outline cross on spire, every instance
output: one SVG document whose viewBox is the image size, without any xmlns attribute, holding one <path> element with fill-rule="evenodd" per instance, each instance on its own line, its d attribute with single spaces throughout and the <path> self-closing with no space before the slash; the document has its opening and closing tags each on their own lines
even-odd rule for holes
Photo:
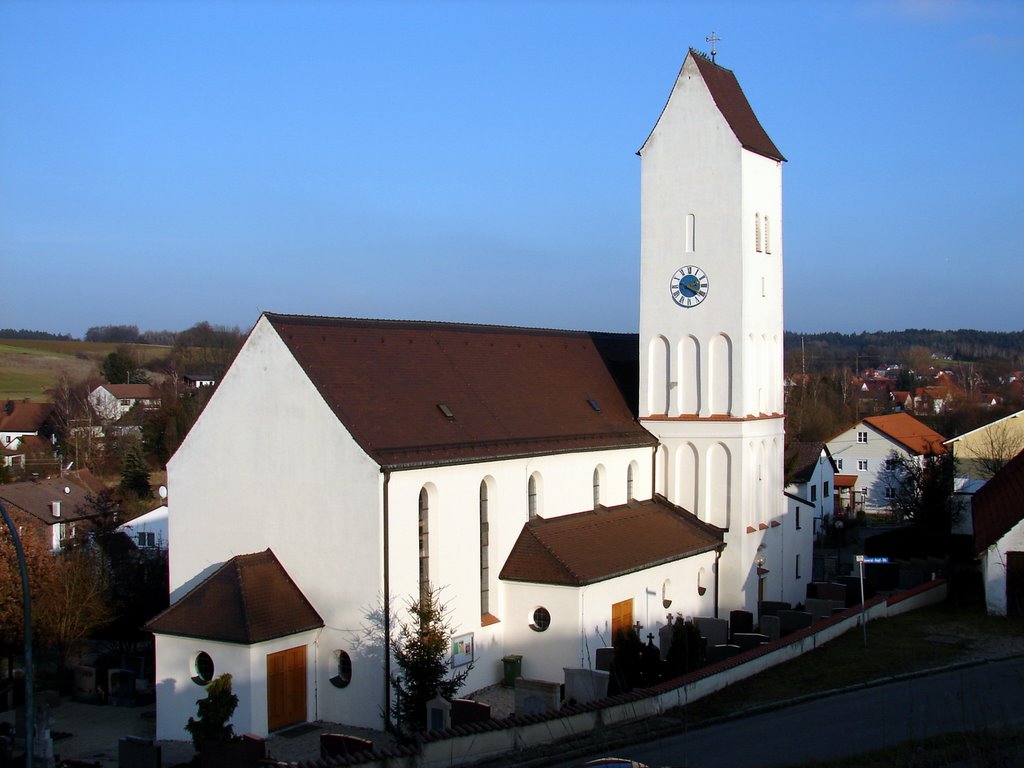
<svg viewBox="0 0 1024 768">
<path fill-rule="evenodd" d="M 715 63 L 715 58 L 717 51 L 716 47 L 716 43 L 721 41 L 721 38 L 717 37 L 713 30 L 709 37 L 705 37 L 707 42 L 711 43 L 711 54 L 712 62 Z"/>
</svg>

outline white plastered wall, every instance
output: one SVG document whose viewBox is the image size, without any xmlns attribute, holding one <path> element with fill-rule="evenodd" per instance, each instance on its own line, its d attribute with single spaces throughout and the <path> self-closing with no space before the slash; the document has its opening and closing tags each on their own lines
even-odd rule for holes
<svg viewBox="0 0 1024 768">
<path fill-rule="evenodd" d="M 1006 585 L 1006 552 L 1024 552 L 1024 519 L 1015 525 L 995 544 L 986 551 L 982 560 L 982 565 L 985 583 L 985 588 L 987 612 L 991 615 L 1005 616 L 1007 612 Z"/>
<path fill-rule="evenodd" d="M 659 628 L 665 625 L 668 613 L 685 617 L 713 615 L 714 606 L 714 552 L 708 552 L 582 587 L 569 587 L 510 582 L 505 583 L 509 624 L 506 630 L 506 653 L 523 655 L 523 673 L 525 677 L 555 681 L 563 681 L 563 669 L 567 667 L 595 668 L 596 649 L 612 645 L 611 622 L 612 605 L 627 600 L 633 600 L 633 621 L 642 624 L 641 639 L 646 643 L 648 633 L 652 633 L 657 646 Z M 543 632 L 534 631 L 530 626 L 534 610 L 542 605 L 551 614 L 551 626 Z M 698 595 L 698 574 L 703 569 L 704 595 Z M 667 610 L 662 604 L 666 581 L 671 604 Z"/>
<path fill-rule="evenodd" d="M 325 653 L 344 648 L 353 658 L 353 682 L 347 689 L 320 701 L 321 718 L 358 725 L 379 725 L 378 706 L 385 702 L 380 650 L 364 641 L 380 626 L 374 615 L 382 601 L 381 473 L 334 416 L 268 322 L 261 318 L 202 415 L 168 466 L 168 486 L 175 503 L 169 517 L 170 585 L 174 602 L 232 556 L 271 549 L 325 622 Z M 321 658 L 315 688 L 329 687 L 328 664 Z M 158 675 L 175 674 L 157 655 Z M 162 729 L 165 715 L 158 711 Z"/>
<path fill-rule="evenodd" d="M 419 570 L 418 527 L 420 489 L 427 487 L 430 500 L 429 520 L 430 580 L 448 606 L 450 621 L 456 635 L 473 633 L 476 662 L 465 687 L 467 692 L 495 683 L 502 677 L 501 659 L 508 651 L 508 628 L 515 623 L 514 610 L 507 603 L 507 585 L 497 578 L 528 517 L 528 480 L 534 472 L 541 477 L 538 504 L 539 517 L 549 518 L 593 509 L 593 476 L 595 467 L 603 467 L 602 503 L 608 506 L 625 503 L 628 467 L 634 462 L 634 498 L 651 498 L 651 447 L 629 449 L 575 453 L 394 472 L 389 483 L 390 574 L 394 609 L 401 621 L 408 621 L 407 605 L 418 593 Z M 490 613 L 499 620 L 487 626 L 482 625 L 480 605 L 479 488 L 483 479 L 489 479 L 492 491 L 488 500 L 490 577 Z"/>
</svg>

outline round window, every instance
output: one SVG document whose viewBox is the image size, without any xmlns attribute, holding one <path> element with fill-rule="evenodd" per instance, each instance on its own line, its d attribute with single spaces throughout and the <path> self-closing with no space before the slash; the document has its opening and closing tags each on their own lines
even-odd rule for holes
<svg viewBox="0 0 1024 768">
<path fill-rule="evenodd" d="M 205 652 L 200 652 L 193 658 L 193 674 L 192 681 L 200 685 L 206 685 L 213 679 L 215 670 L 214 662 L 209 654 Z"/>
<path fill-rule="evenodd" d="M 343 650 L 336 650 L 334 653 L 336 660 L 336 664 L 335 668 L 336 674 L 330 678 L 330 682 L 336 687 L 341 688 L 347 687 L 350 684 L 352 676 L 352 663 L 349 654 Z"/>
<path fill-rule="evenodd" d="M 549 611 L 543 607 L 538 607 L 533 610 L 532 618 L 531 629 L 537 632 L 543 632 L 550 626 L 551 618 Z"/>
</svg>

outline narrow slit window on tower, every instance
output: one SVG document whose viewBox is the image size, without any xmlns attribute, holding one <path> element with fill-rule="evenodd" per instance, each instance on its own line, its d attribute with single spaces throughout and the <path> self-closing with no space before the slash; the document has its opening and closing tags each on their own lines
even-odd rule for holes
<svg viewBox="0 0 1024 768">
<path fill-rule="evenodd" d="M 685 252 L 690 253 L 695 252 L 695 215 L 692 213 L 688 213 L 686 217 L 685 248 Z"/>
<path fill-rule="evenodd" d="M 595 509 L 600 506 L 601 500 L 601 489 L 600 470 L 596 467 L 593 474 L 593 504 Z"/>
<path fill-rule="evenodd" d="M 528 483 L 528 513 L 530 519 L 536 518 L 538 514 L 538 491 L 536 474 L 530 476 Z"/>
<path fill-rule="evenodd" d="M 762 251 L 761 228 L 761 224 L 760 213 L 755 213 L 755 249 L 758 253 Z"/>
<path fill-rule="evenodd" d="M 771 254 L 771 246 L 770 233 L 769 218 L 766 214 L 764 218 L 764 252 L 767 254 Z"/>
</svg>

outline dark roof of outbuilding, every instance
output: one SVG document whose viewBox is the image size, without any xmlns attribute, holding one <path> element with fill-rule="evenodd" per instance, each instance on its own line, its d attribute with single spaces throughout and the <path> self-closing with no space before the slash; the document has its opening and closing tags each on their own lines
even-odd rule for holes
<svg viewBox="0 0 1024 768">
<path fill-rule="evenodd" d="M 973 495 L 972 505 L 975 551 L 981 554 L 1024 518 L 1024 451 L 1022 451 Z"/>
<path fill-rule="evenodd" d="M 827 448 L 821 442 L 793 442 L 786 449 L 786 465 L 792 467 L 788 473 L 787 482 L 800 483 L 805 483 L 810 480 L 824 449 L 828 462 L 832 461 Z"/>
<path fill-rule="evenodd" d="M 52 403 L 39 403 L 27 401 L 20 401 L 8 400 L 0 404 L 0 431 L 9 432 L 33 433 L 38 431 L 47 421 L 50 417 L 54 407 Z"/>
<path fill-rule="evenodd" d="M 536 518 L 525 524 L 500 574 L 503 580 L 571 586 L 582 586 L 716 549 L 723 545 L 723 532 L 657 495 L 654 500 L 632 501 L 627 504 L 546 519 Z"/>
<path fill-rule="evenodd" d="M 714 63 L 703 53 L 690 48 L 690 52 L 717 106 L 742 146 L 758 154 L 780 161 L 785 161 L 785 158 L 774 144 L 760 123 L 749 103 L 733 72 Z"/>
<path fill-rule="evenodd" d="M 636 385 L 627 372 L 636 357 L 636 336 L 476 325 L 295 316 L 266 313 L 266 317 L 332 411 L 363 449 L 383 467 L 423 466 L 565 452 L 656 445 L 656 439 L 639 424 L 623 390 Z"/>
<path fill-rule="evenodd" d="M 85 519 L 94 516 L 93 510 L 89 506 L 86 498 L 93 490 L 88 483 L 72 474 L 39 480 L 0 484 L 0 500 L 48 525 Z M 60 502 L 60 517 L 53 516 L 52 502 Z M 89 474 L 89 481 L 94 480 Z"/>
<path fill-rule="evenodd" d="M 285 570 L 270 548 L 262 552 L 233 557 L 184 596 L 149 622 L 145 628 L 153 633 L 191 637 L 238 644 L 253 644 L 324 626 L 324 622 Z"/>
</svg>

